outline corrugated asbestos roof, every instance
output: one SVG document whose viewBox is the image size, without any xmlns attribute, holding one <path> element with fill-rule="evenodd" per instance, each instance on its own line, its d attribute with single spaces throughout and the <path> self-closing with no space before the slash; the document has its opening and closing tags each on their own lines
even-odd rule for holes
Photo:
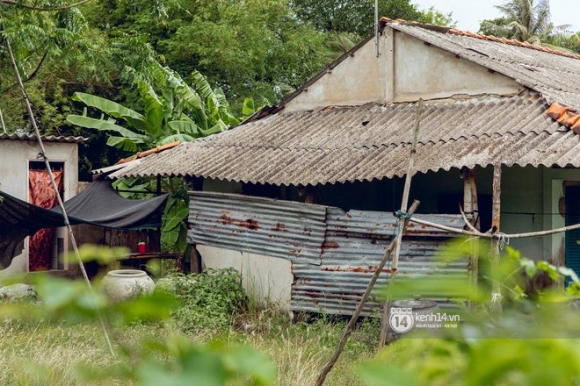
<svg viewBox="0 0 580 386">
<path fill-rule="evenodd" d="M 80 143 L 86 141 L 86 138 L 79 136 L 61 136 L 47 135 L 49 136 L 42 135 L 41 138 L 43 142 L 50 142 L 73 143 Z M 12 140 L 33 141 L 37 141 L 37 136 L 34 134 L 0 133 L 0 140 Z"/>
<path fill-rule="evenodd" d="M 140 164 L 112 173 L 112 177 L 129 176 L 177 176 L 192 175 L 226 180 L 283 185 L 297 185 L 337 183 L 388 178 L 405 175 L 408 166 L 409 146 L 417 104 L 407 103 L 384 106 L 370 105 L 354 107 L 335 107 L 313 112 L 307 111 L 276 114 L 223 133 L 182 145 L 162 153 L 149 156 Z M 496 97 L 481 98 L 444 103 L 424 104 L 415 167 L 418 172 L 500 163 L 508 165 L 580 166 L 580 136 L 546 116 L 546 104 L 535 93 L 525 93 L 520 96 L 502 98 Z"/>
<path fill-rule="evenodd" d="M 458 30 L 382 19 L 390 27 L 514 79 L 529 89 L 520 95 L 509 97 L 492 96 L 459 100 L 427 102 L 421 118 L 420 138 L 415 165 L 417 172 L 424 172 L 491 164 L 574 167 L 580 167 L 580 137 L 566 127 L 572 127 L 571 118 L 558 122 L 546 114 L 551 103 L 557 102 L 565 107 L 580 111 L 580 61 L 576 55 L 558 54 L 542 47 L 462 32 Z M 298 90 L 278 106 L 266 109 L 253 120 L 230 131 L 182 145 L 161 154 L 152 155 L 142 162 L 111 174 L 111 178 L 141 176 L 193 176 L 235 181 L 281 185 L 310 185 L 382 179 L 405 175 L 408 163 L 409 148 L 416 107 L 416 103 L 335 107 L 314 111 L 284 113 L 282 107 L 302 90 Z"/>
</svg>

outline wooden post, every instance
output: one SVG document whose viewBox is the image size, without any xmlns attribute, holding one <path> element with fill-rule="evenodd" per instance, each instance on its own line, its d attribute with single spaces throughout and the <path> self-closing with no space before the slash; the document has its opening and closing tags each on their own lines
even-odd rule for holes
<svg viewBox="0 0 580 386">
<path fill-rule="evenodd" d="M 495 237 L 492 240 L 491 253 L 490 260 L 492 276 L 492 290 L 491 309 L 493 312 L 500 313 L 502 312 L 501 299 L 501 287 L 498 279 L 498 275 L 500 255 L 500 224 L 501 202 L 501 164 L 496 164 L 494 167 L 492 187 L 492 233 Z"/>
<path fill-rule="evenodd" d="M 190 244 L 189 259 L 189 266 L 187 268 L 185 262 L 183 265 L 183 269 L 185 270 L 189 268 L 189 273 L 201 273 L 203 270 L 201 255 L 200 254 L 196 247 L 195 243 Z M 185 182 L 189 185 L 189 188 L 193 191 L 202 191 L 203 189 L 204 179 L 200 177 L 195 177 L 189 176 L 185 178 Z M 185 258 L 188 256 L 184 256 L 184 260 Z"/>
<path fill-rule="evenodd" d="M 469 181 L 471 186 L 471 191 L 472 199 L 471 197 L 473 215 L 474 221 L 472 224 L 476 229 L 481 231 L 480 218 L 479 208 L 478 201 L 477 187 L 475 179 L 475 172 L 471 168 L 470 173 Z"/>
<path fill-rule="evenodd" d="M 195 244 L 191 244 L 190 253 L 190 262 L 189 273 L 193 274 L 194 273 L 198 274 L 202 272 L 202 265 L 201 256 L 198 251 Z"/>
<path fill-rule="evenodd" d="M 398 231 L 396 238 L 395 252 L 394 252 L 391 264 L 391 270 L 389 282 L 389 286 L 394 285 L 398 267 L 398 263 L 402 241 L 404 225 L 406 219 L 406 215 L 410 191 L 411 183 L 414 171 L 413 171 L 420 124 L 420 119 L 423 102 L 421 98 L 418 103 L 416 114 L 415 123 L 413 130 L 412 143 L 410 154 L 409 163 L 402 197 Z M 392 300 L 389 296 L 385 302 L 383 310 L 379 340 L 379 349 L 383 347 L 386 341 L 390 327 L 389 325 L 390 311 Z"/>
<path fill-rule="evenodd" d="M 478 202 L 475 181 L 475 174 L 472 169 L 464 168 L 462 170 L 462 176 L 464 184 L 464 199 L 463 208 L 465 213 L 471 214 L 471 218 L 469 220 L 472 226 L 479 230 L 479 215 L 477 210 Z M 470 275 L 470 281 L 473 286 L 477 288 L 478 282 L 478 267 L 479 245 L 479 238 L 471 242 L 471 248 L 469 265 Z M 470 309 L 474 307 L 474 302 L 470 300 L 469 305 Z"/>
</svg>

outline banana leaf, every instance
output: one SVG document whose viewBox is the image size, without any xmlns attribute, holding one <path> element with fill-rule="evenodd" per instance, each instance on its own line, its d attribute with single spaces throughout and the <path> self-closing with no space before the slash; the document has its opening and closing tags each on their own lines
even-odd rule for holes
<svg viewBox="0 0 580 386">
<path fill-rule="evenodd" d="M 106 120 L 77 115 L 68 115 L 66 119 L 69 122 L 75 125 L 87 128 L 91 128 L 103 131 L 112 131 L 116 132 L 122 136 L 129 139 L 145 141 L 148 137 L 146 135 L 138 134 L 117 124 L 111 120 Z"/>
</svg>

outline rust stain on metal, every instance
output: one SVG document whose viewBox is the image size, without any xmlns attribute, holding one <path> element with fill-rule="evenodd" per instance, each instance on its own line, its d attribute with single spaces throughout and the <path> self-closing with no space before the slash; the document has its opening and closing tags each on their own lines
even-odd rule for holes
<svg viewBox="0 0 580 386">
<path fill-rule="evenodd" d="M 366 273 L 372 273 L 376 272 L 377 268 L 377 266 L 370 266 L 366 267 L 358 266 L 350 266 L 348 267 L 322 267 L 322 271 L 331 272 L 343 272 Z M 391 269 L 384 269 L 380 272 L 388 273 L 392 272 L 391 271 Z"/>
<path fill-rule="evenodd" d="M 332 241 L 326 241 L 322 244 L 322 248 L 325 249 L 337 249 L 341 246 L 336 242 Z"/>
<path fill-rule="evenodd" d="M 241 227 L 256 231 L 260 229 L 259 223 L 254 219 L 241 220 L 237 220 L 230 217 L 225 214 L 224 211 L 221 216 L 221 221 L 223 225 L 232 224 Z"/>
<path fill-rule="evenodd" d="M 272 231 L 279 232 L 283 231 L 287 232 L 285 224 L 278 222 L 277 222 L 275 226 L 271 228 Z"/>
</svg>

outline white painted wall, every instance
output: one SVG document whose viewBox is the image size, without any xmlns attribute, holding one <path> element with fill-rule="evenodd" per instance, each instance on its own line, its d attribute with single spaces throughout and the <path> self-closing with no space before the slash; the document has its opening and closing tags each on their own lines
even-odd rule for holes
<svg viewBox="0 0 580 386">
<path fill-rule="evenodd" d="M 0 190 L 28 202 L 28 169 L 30 161 L 39 161 L 37 157 L 39 153 L 37 142 L 20 140 L 0 140 Z M 76 195 L 78 188 L 78 145 L 74 143 L 44 142 L 46 155 L 51 162 L 64 162 L 64 201 Z M 28 271 L 28 239 L 26 239 L 24 252 L 13 259 L 12 264 L 4 270 L 0 270 L 0 280 L 19 273 L 24 273 Z M 64 231 L 59 229 L 56 234 L 60 234 Z"/>
<path fill-rule="evenodd" d="M 394 64 L 394 102 L 404 102 L 415 101 L 421 98 L 426 100 L 439 99 L 462 96 L 470 96 L 486 94 L 505 95 L 513 95 L 518 93 L 523 87 L 512 79 L 500 74 L 491 72 L 486 68 L 468 61 L 440 48 L 428 45 L 417 39 L 402 33 L 395 33 Z"/>
<path fill-rule="evenodd" d="M 285 111 L 290 111 L 314 109 L 334 105 L 362 105 L 368 103 L 384 103 L 385 93 L 385 55 L 380 55 L 378 59 L 375 54 L 375 41 L 371 40 L 331 70 L 327 71 L 324 75 L 289 102 L 285 107 Z M 382 48 L 385 42 L 382 38 L 380 42 Z"/>
<path fill-rule="evenodd" d="M 322 74 L 320 78 L 286 104 L 285 111 L 311 110 L 335 105 L 350 106 L 377 103 L 386 104 L 390 103 L 415 101 L 421 98 L 425 100 L 472 96 L 487 94 L 502 95 L 514 95 L 521 91 L 523 87 L 514 80 L 441 49 L 427 44 L 420 40 L 387 27 L 379 39 L 380 56 L 376 58 L 375 39 L 369 41 L 335 67 Z"/>
<path fill-rule="evenodd" d="M 294 279 L 292 273 L 290 261 L 284 259 L 271 257 L 244 252 L 236 251 L 201 245 L 198 245 L 197 248 L 203 259 L 203 264 L 208 268 L 222 269 L 231 267 L 240 272 L 242 276 L 242 284 L 249 297 L 256 300 L 260 304 L 264 306 L 275 306 L 280 309 L 287 310 L 290 308 L 291 293 L 292 284 Z"/>
</svg>

